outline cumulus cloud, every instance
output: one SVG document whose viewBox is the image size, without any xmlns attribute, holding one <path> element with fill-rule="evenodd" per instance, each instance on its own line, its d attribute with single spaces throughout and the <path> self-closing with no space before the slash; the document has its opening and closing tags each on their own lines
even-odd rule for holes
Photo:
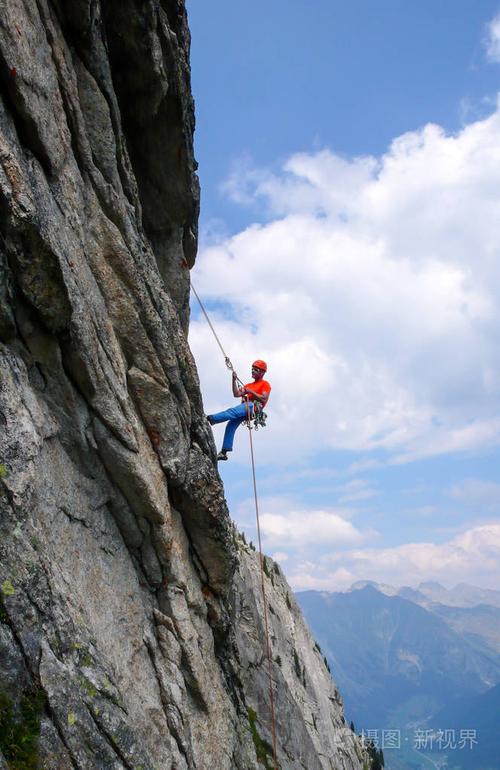
<svg viewBox="0 0 500 770">
<path fill-rule="evenodd" d="M 261 526 L 266 547 L 305 547 L 313 545 L 342 545 L 359 543 L 363 538 L 362 534 L 354 527 L 352 523 L 338 514 L 332 511 L 317 510 L 306 513 L 302 511 L 292 511 L 287 514 L 264 513 L 260 518 Z"/>
<path fill-rule="evenodd" d="M 368 579 L 398 585 L 408 584 L 415 585 L 424 580 L 436 580 L 448 586 L 465 581 L 488 587 L 500 584 L 500 524 L 490 524 L 471 529 L 442 544 L 436 544 L 427 542 L 406 544 L 390 548 L 373 548 L 340 552 L 314 561 L 298 562 L 293 572 L 287 575 L 295 591 L 310 588 L 330 590 L 343 590 L 356 580 Z"/>
<path fill-rule="evenodd" d="M 249 363 L 258 356 L 267 359 L 273 390 L 268 409 L 270 429 L 259 434 L 260 456 L 267 462 L 289 462 L 328 448 L 359 451 L 384 450 L 396 463 L 499 444 L 500 349 L 498 345 L 500 276 L 500 113 L 498 109 L 486 118 L 472 123 L 453 136 L 434 124 L 396 138 L 382 157 L 341 158 L 330 150 L 292 155 L 278 173 L 245 166 L 233 174 L 225 190 L 235 201 L 261 206 L 261 222 L 201 250 L 193 276 L 197 288 L 208 301 L 219 332 L 243 380 L 249 381 Z M 207 409 L 214 411 L 232 400 L 215 344 L 202 318 L 191 323 L 190 340 L 198 362 Z"/>
<path fill-rule="evenodd" d="M 492 62 L 496 63 L 500 63 L 500 14 L 497 14 L 489 23 L 487 26 L 486 45 L 486 51 L 488 59 Z"/>
</svg>

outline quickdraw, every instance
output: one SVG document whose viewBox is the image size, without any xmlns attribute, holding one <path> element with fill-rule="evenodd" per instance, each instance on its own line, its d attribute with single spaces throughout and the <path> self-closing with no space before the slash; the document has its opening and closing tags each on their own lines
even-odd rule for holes
<svg viewBox="0 0 500 770">
<path fill-rule="evenodd" d="M 266 427 L 266 423 L 268 416 L 264 410 L 261 404 L 255 403 L 253 411 L 253 418 L 254 428 L 257 432 L 260 426 L 262 428 Z"/>
</svg>

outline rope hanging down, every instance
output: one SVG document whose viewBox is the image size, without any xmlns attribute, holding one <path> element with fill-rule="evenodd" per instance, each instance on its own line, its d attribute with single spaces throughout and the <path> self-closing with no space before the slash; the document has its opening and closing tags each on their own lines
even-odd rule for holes
<svg viewBox="0 0 500 770">
<path fill-rule="evenodd" d="M 262 593 L 267 656 L 269 684 L 269 693 L 271 717 L 272 739 L 273 758 L 274 770 L 278 770 L 277 757 L 276 723 L 272 671 L 272 658 L 269 629 L 268 616 L 268 607 L 265 587 L 264 570 L 264 558 L 262 549 L 259 511 L 253 446 L 252 431 L 248 401 L 246 399 L 247 417 L 247 425 L 249 432 L 254 497 L 258 540 L 261 581 L 261 587 Z"/>
<path fill-rule="evenodd" d="M 249 430 L 249 436 L 255 508 L 258 541 L 262 596 L 266 645 L 266 652 L 268 667 L 269 689 L 273 759 L 274 770 L 278 770 L 277 753 L 276 719 L 274 697 L 272 671 L 272 657 L 270 641 L 268 614 L 268 604 L 265 586 L 264 567 L 264 558 L 262 548 L 259 510 L 255 466 L 255 460 L 253 446 L 251 418 L 248 399 L 246 399 L 247 419 L 247 426 Z M 226 353 L 212 323 L 191 280 L 191 287 L 206 320 L 224 357 L 227 368 L 234 372 L 233 366 Z M 188 267 L 187 263 L 183 260 L 181 267 Z M 243 382 L 237 377 L 238 382 L 243 386 Z"/>
</svg>

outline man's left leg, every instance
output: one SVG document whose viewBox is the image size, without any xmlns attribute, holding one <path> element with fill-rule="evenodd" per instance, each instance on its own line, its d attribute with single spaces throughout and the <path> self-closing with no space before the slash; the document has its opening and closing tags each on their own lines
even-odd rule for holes
<svg viewBox="0 0 500 770">
<path fill-rule="evenodd" d="M 233 450 L 233 446 L 235 433 L 237 429 L 246 419 L 246 414 L 245 416 L 233 419 L 229 421 L 226 426 L 221 453 L 223 455 L 227 455 L 227 452 L 231 452 Z M 219 459 L 227 459 L 227 457 L 222 457 Z"/>
<path fill-rule="evenodd" d="M 209 420 L 210 424 L 216 424 L 234 419 L 245 418 L 246 414 L 246 404 L 240 404 L 235 406 L 214 414 L 207 415 L 207 419 Z"/>
<path fill-rule="evenodd" d="M 247 404 L 239 404 L 238 406 L 230 408 L 221 412 L 208 416 L 210 424 L 216 424 L 224 421 L 228 421 L 225 431 L 222 448 L 217 457 L 218 460 L 228 460 L 227 452 L 232 451 L 233 447 L 234 437 L 236 430 L 252 413 L 252 407 L 251 403 L 247 409 Z"/>
</svg>

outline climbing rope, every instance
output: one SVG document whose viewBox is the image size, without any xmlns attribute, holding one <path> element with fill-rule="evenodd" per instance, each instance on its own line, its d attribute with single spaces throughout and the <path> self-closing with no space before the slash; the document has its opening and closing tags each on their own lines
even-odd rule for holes
<svg viewBox="0 0 500 770">
<path fill-rule="evenodd" d="M 191 280 L 191 288 L 193 291 L 208 324 L 222 353 L 224 357 L 226 366 L 229 370 L 234 371 L 234 368 L 229 357 L 227 356 L 219 338 L 204 306 Z M 238 377 L 238 381 L 242 386 L 243 384 Z"/>
<path fill-rule="evenodd" d="M 249 399 L 245 398 L 247 414 L 247 419 L 246 423 L 249 431 L 249 436 L 252 472 L 259 554 L 260 571 L 264 621 L 269 684 L 269 695 L 271 718 L 271 725 L 273 760 L 274 770 L 278 770 L 277 753 L 276 720 L 273 685 L 272 668 L 272 657 L 269 628 L 268 613 L 268 604 L 265 586 L 264 567 L 264 557 L 262 549 L 259 509 L 252 432 L 252 420 L 249 405 Z M 233 365 L 226 353 L 204 306 L 191 280 L 191 287 L 203 313 L 221 351 L 228 369 L 234 371 Z M 188 268 L 187 263 L 183 259 L 180 266 Z M 243 382 L 236 377 L 238 383 L 243 387 Z"/>
<path fill-rule="evenodd" d="M 273 759 L 274 770 L 278 770 L 277 755 L 276 722 L 272 672 L 272 658 L 269 629 L 268 616 L 268 605 L 265 587 L 264 568 L 264 558 L 262 548 L 258 499 L 253 445 L 251 420 L 248 399 L 246 399 L 247 417 L 247 424 L 249 436 L 255 508 L 258 540 L 261 581 L 261 585 L 265 631 L 269 684 L 269 694 L 271 717 Z"/>
</svg>

